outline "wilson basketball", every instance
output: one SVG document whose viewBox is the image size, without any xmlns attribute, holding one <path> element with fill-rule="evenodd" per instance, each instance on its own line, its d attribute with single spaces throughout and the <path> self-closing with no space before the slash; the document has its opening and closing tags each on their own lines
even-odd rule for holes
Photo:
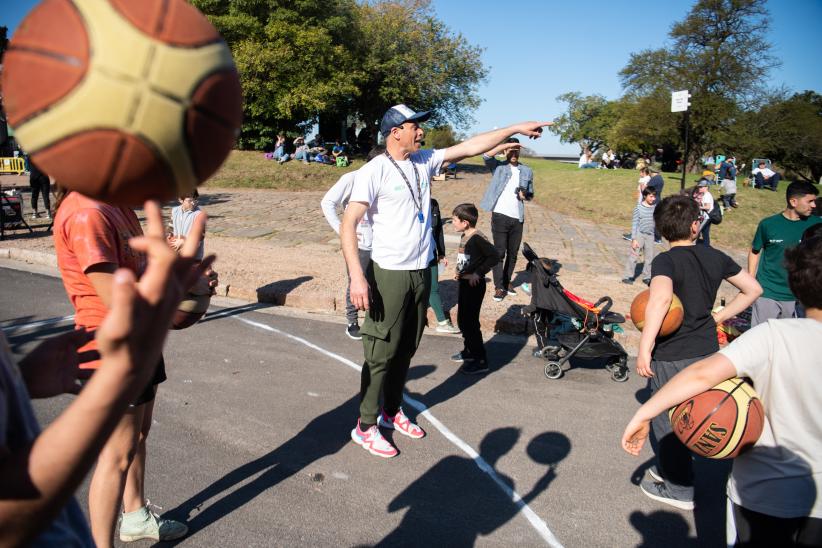
<svg viewBox="0 0 822 548">
<path fill-rule="evenodd" d="M 186 297 L 181 302 L 174 316 L 172 324 L 172 329 L 184 329 L 196 323 L 204 316 L 208 309 L 210 302 L 210 295 L 196 295 L 192 293 L 188 293 Z"/>
<path fill-rule="evenodd" d="M 658 336 L 666 336 L 671 334 L 677 330 L 681 326 L 684 316 L 684 309 L 679 298 L 674 294 L 668 311 L 663 320 Z M 650 289 L 646 289 L 637 295 L 632 302 L 630 310 L 630 316 L 633 323 L 640 331 L 643 329 L 645 320 L 645 312 L 650 294 Z"/>
<path fill-rule="evenodd" d="M 137 205 L 148 199 L 168 199 L 186 194 L 216 171 L 233 147 L 242 118 L 242 98 L 239 80 L 229 48 L 203 14 L 183 0 L 44 0 L 28 14 L 16 31 L 3 58 L 2 88 L 8 121 L 15 129 L 15 136 L 39 167 L 67 188 L 107 202 L 122 205 Z"/>
<path fill-rule="evenodd" d="M 739 378 L 734 378 L 722 382 L 706 392 L 699 394 L 671 409 L 669 415 L 674 433 L 690 449 L 695 453 L 702 456 L 716 459 L 733 458 L 755 444 L 762 432 L 764 421 L 764 409 L 758 396 L 751 385 Z"/>
</svg>

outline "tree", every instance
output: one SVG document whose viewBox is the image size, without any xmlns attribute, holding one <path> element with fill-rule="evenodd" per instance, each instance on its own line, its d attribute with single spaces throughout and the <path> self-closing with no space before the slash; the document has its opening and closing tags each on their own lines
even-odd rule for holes
<svg viewBox="0 0 822 548">
<path fill-rule="evenodd" d="M 436 149 L 448 148 L 458 143 L 460 139 L 456 134 L 451 126 L 447 124 L 440 126 L 426 129 L 425 136 L 426 146 Z"/>
<path fill-rule="evenodd" d="M 764 92 L 767 72 L 779 63 L 771 56 L 767 37 L 768 16 L 764 0 L 700 0 L 692 8 L 684 20 L 673 25 L 669 33 L 671 45 L 655 50 L 645 50 L 631 55 L 628 63 L 619 74 L 627 95 L 640 99 L 653 96 L 661 98 L 676 90 L 688 89 L 692 95 L 690 140 L 692 149 L 689 164 L 694 165 L 707 149 L 713 149 L 724 140 L 736 119 L 745 108 L 753 105 L 757 96 Z M 630 139 L 631 134 L 620 134 L 620 138 Z M 677 138 L 677 143 L 681 142 L 681 130 Z"/>
<path fill-rule="evenodd" d="M 351 108 L 374 133 L 383 114 L 394 104 L 405 103 L 416 109 L 432 111 L 431 123 L 436 126 L 449 123 L 458 128 L 466 126 L 471 120 L 470 114 L 481 102 L 477 87 L 486 78 L 487 72 L 481 61 L 481 49 L 470 45 L 462 35 L 453 33 L 445 24 L 433 16 L 429 0 L 393 0 L 376 2 L 363 2 L 358 6 L 356 19 L 358 37 L 355 49 L 358 71 L 357 87 L 359 93 L 352 97 Z"/>
<path fill-rule="evenodd" d="M 239 142 L 241 148 L 264 149 L 272 145 L 278 131 L 292 131 L 316 121 L 321 112 L 340 109 L 358 90 L 356 82 L 359 76 L 347 44 L 353 40 L 352 30 L 355 14 L 354 0 L 236 0 L 229 2 L 214 0 L 193 0 L 194 4 L 206 14 L 229 44 L 241 78 L 244 97 L 244 122 Z"/>
<path fill-rule="evenodd" d="M 600 95 L 583 96 L 580 92 L 573 91 L 557 96 L 557 101 L 568 103 L 567 111 L 553 120 L 554 125 L 549 127 L 549 130 L 560 137 L 560 141 L 564 143 L 578 143 L 582 149 L 587 148 L 594 151 L 604 146 L 608 141 L 608 134 L 618 120 L 619 114 L 615 104 Z"/>
</svg>

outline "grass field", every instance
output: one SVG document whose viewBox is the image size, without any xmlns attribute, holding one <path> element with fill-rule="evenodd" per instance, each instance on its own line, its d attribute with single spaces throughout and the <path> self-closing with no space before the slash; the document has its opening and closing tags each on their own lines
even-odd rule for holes
<svg viewBox="0 0 822 548">
<path fill-rule="evenodd" d="M 630 227 L 638 176 L 637 170 L 580 170 L 575 165 L 540 159 L 525 158 L 522 160 L 534 169 L 536 201 L 544 207 L 561 213 L 623 227 L 627 231 Z M 316 164 L 305 165 L 294 161 L 281 165 L 274 161 L 266 160 L 260 152 L 234 151 L 219 172 L 205 186 L 224 188 L 254 188 L 284 190 L 325 190 L 331 187 L 342 174 L 362 166 L 363 160 L 355 160 L 350 167 L 344 169 Z M 740 207 L 727 214 L 721 224 L 712 228 L 712 243 L 729 248 L 745 249 L 749 246 L 759 220 L 784 209 L 784 189 L 788 182 L 781 183 L 778 192 L 756 190 L 743 186 L 740 176 L 737 198 Z M 665 187 L 662 195 L 671 195 L 679 190 L 681 174 L 665 173 Z M 472 165 L 482 165 L 479 157 L 463 162 Z M 694 174 L 687 178 L 686 185 L 693 185 L 698 177 Z M 719 198 L 718 187 L 712 186 L 711 191 L 715 199 Z"/>
</svg>

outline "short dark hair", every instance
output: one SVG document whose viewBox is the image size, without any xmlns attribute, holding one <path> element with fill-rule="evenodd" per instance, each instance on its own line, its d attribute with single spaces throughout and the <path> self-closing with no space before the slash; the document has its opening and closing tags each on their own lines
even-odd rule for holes
<svg viewBox="0 0 822 548">
<path fill-rule="evenodd" d="M 668 242 L 687 240 L 691 239 L 691 224 L 698 219 L 700 214 L 699 207 L 693 199 L 687 196 L 673 195 L 665 198 L 656 206 L 653 217 L 657 230 Z"/>
<path fill-rule="evenodd" d="M 657 194 L 656 189 L 655 187 L 648 187 L 646 186 L 642 191 L 642 197 L 646 197 L 651 194 Z"/>
<path fill-rule="evenodd" d="M 791 208 L 790 199 L 796 198 L 811 194 L 815 196 L 819 196 L 819 192 L 813 184 L 807 181 L 794 181 L 787 186 L 786 193 L 786 204 L 788 208 Z"/>
<path fill-rule="evenodd" d="M 520 142 L 518 138 L 512 137 L 511 137 L 506 140 L 506 143 L 518 143 Z"/>
<path fill-rule="evenodd" d="M 470 227 L 475 227 L 477 223 L 479 214 L 476 206 L 472 203 L 463 203 L 456 206 L 451 214 L 462 221 L 467 221 Z"/>
<path fill-rule="evenodd" d="M 817 228 L 809 238 L 805 236 L 811 229 L 805 231 L 802 241 L 796 246 L 786 249 L 784 256 L 785 265 L 788 275 L 789 287 L 798 300 L 806 307 L 811 308 L 822 309 L 822 294 L 819 290 L 819 281 L 822 277 L 822 232 Z"/>
<path fill-rule="evenodd" d="M 199 194 L 196 188 L 189 192 L 184 194 L 179 197 L 180 200 L 184 200 L 186 198 L 191 198 L 192 200 L 196 200 L 199 198 Z"/>
</svg>

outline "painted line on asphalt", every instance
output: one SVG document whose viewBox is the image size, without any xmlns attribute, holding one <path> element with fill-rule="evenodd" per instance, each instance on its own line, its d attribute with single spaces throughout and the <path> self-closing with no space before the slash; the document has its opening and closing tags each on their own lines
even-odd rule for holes
<svg viewBox="0 0 822 548">
<path fill-rule="evenodd" d="M 490 477 L 494 482 L 517 507 L 519 511 L 548 545 L 557 548 L 562 548 L 562 545 L 550 529 L 545 521 L 534 512 L 515 490 L 506 484 L 491 465 L 468 444 L 455 434 L 432 414 L 425 404 L 404 394 L 402 399 L 428 420 L 445 438 L 471 458 L 479 469 Z M 234 314 L 233 318 L 254 327 L 278 334 L 317 351 L 326 356 L 342 363 L 359 372 L 363 369 L 360 365 L 344 357 L 323 348 L 303 338 L 262 323 L 251 320 Z"/>
<path fill-rule="evenodd" d="M 19 331 L 23 331 L 35 329 L 68 322 L 74 320 L 75 315 L 69 315 L 67 316 L 51 318 L 50 319 L 24 323 L 12 323 L 2 326 L 2 330 L 5 332 L 15 333 Z"/>
</svg>

